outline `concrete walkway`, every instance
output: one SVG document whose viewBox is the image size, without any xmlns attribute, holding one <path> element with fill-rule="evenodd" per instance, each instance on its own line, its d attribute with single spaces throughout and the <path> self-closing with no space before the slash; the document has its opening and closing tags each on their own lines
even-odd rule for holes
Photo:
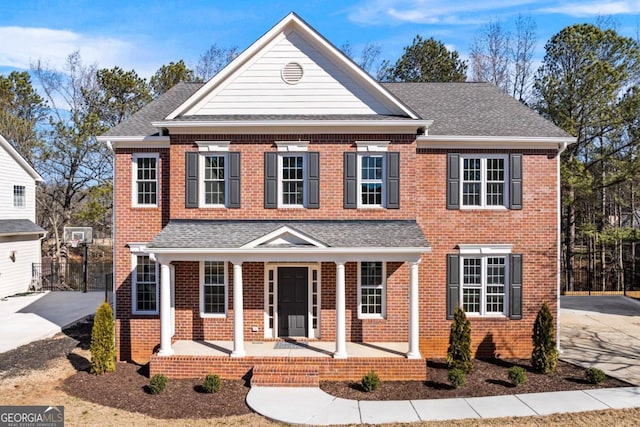
<svg viewBox="0 0 640 427">
<path fill-rule="evenodd" d="M 43 292 L 0 299 L 0 354 L 38 340 L 52 337 L 63 329 L 95 313 L 96 309 L 104 300 L 104 292 Z"/>
</svg>

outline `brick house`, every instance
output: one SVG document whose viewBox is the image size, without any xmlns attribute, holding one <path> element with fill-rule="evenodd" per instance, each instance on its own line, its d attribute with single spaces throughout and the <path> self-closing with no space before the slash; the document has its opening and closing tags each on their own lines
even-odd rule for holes
<svg viewBox="0 0 640 427">
<path fill-rule="evenodd" d="M 446 355 L 450 322 L 455 306 L 462 306 L 471 320 L 474 350 L 483 356 L 530 357 L 532 325 L 541 303 L 548 302 L 556 314 L 558 293 L 559 153 L 575 139 L 488 83 L 378 83 L 296 15 L 289 14 L 207 83 L 180 83 L 100 138 L 111 145 L 114 153 L 114 270 L 117 345 L 120 360 L 150 361 L 151 374 L 160 372 L 176 377 L 196 377 L 212 371 L 230 379 L 280 366 L 314 370 L 323 379 L 356 379 L 372 367 L 385 379 L 425 379 L 425 358 Z"/>
</svg>

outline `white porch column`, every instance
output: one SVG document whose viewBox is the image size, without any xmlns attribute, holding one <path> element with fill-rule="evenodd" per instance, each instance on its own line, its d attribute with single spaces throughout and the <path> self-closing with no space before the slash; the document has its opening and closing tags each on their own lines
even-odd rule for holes
<svg viewBox="0 0 640 427">
<path fill-rule="evenodd" d="M 418 290 L 419 268 L 419 261 L 410 263 L 410 277 L 409 300 L 409 348 L 406 357 L 409 359 L 420 359 L 421 355 L 419 349 L 419 294 Z"/>
<path fill-rule="evenodd" d="M 244 327 L 243 304 L 243 289 L 242 266 L 242 262 L 233 261 L 233 299 L 234 321 L 234 348 L 231 354 L 231 357 L 242 357 L 246 355 L 246 352 L 244 348 Z"/>
<path fill-rule="evenodd" d="M 347 358 L 346 345 L 346 310 L 345 306 L 346 302 L 345 293 L 345 262 L 336 262 L 336 349 L 333 357 L 337 359 L 342 359 Z"/>
<path fill-rule="evenodd" d="M 160 265 L 161 274 L 160 275 L 160 348 L 158 352 L 158 356 L 171 356 L 174 352 L 171 343 L 172 334 L 171 315 L 171 269 L 169 263 L 163 261 Z"/>
</svg>

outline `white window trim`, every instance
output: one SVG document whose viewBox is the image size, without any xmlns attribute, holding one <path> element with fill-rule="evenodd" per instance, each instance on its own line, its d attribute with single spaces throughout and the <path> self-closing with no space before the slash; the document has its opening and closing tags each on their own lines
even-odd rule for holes
<svg viewBox="0 0 640 427">
<path fill-rule="evenodd" d="M 307 152 L 308 150 L 309 141 L 275 141 L 276 146 L 278 152 Z"/>
<path fill-rule="evenodd" d="M 230 141 L 195 141 L 198 146 L 198 152 L 228 152 L 229 150 Z"/>
<path fill-rule="evenodd" d="M 480 287 L 481 291 L 480 300 L 480 313 L 470 312 L 464 312 L 468 317 L 485 318 L 504 318 L 508 317 L 509 305 L 510 269 L 510 261 L 511 245 L 503 245 L 509 247 L 508 251 L 498 252 L 499 245 L 492 245 L 492 251 L 484 252 L 469 251 L 463 254 L 462 249 L 462 245 L 460 245 L 461 249 L 459 278 L 460 277 L 459 307 L 463 309 L 464 291 L 465 287 L 464 278 L 464 259 L 477 258 L 481 259 L 481 283 Z M 495 312 L 487 313 L 486 308 L 487 271 L 487 258 L 501 257 L 505 259 L 503 311 L 500 313 Z M 473 245 L 463 245 L 466 246 L 475 246 Z"/>
<path fill-rule="evenodd" d="M 200 208 L 224 208 L 228 205 L 229 189 L 229 181 L 228 177 L 229 167 L 229 156 L 224 152 L 220 151 L 201 152 L 198 159 L 198 191 L 199 189 L 198 202 Z M 225 195 L 223 204 L 209 204 L 205 203 L 206 198 L 205 195 L 205 157 L 210 157 L 212 156 L 219 156 L 224 158 L 224 187 Z"/>
<path fill-rule="evenodd" d="M 25 209 L 27 204 L 27 190 L 26 185 L 14 184 L 12 188 L 13 188 L 13 207 L 16 208 L 21 209 Z M 21 202 L 22 200 L 22 204 L 16 204 L 16 196 L 15 192 L 17 187 L 22 187 L 23 192 Z"/>
<path fill-rule="evenodd" d="M 356 141 L 357 151 L 360 152 L 387 152 L 390 141 Z"/>
<path fill-rule="evenodd" d="M 362 313 L 362 301 L 361 299 L 362 295 L 361 270 L 361 262 L 357 262 L 357 287 L 358 309 L 358 319 L 386 319 L 386 311 L 387 289 L 387 263 L 383 261 L 377 261 L 382 263 L 382 305 L 380 314 L 370 313 Z"/>
<path fill-rule="evenodd" d="M 465 210 L 479 209 L 492 210 L 508 210 L 509 206 L 509 193 L 510 171 L 509 156 L 500 154 L 493 155 L 483 154 L 464 154 L 460 156 L 459 168 L 460 167 L 459 173 L 460 181 L 459 191 L 460 209 Z M 486 202 L 486 165 L 487 159 L 504 159 L 504 184 L 503 205 L 487 205 Z M 464 159 L 475 159 L 477 158 L 481 159 L 481 166 L 480 195 L 481 205 L 465 205 L 463 196 L 464 180 Z"/>
<path fill-rule="evenodd" d="M 221 260 L 212 260 L 205 260 L 207 261 L 220 262 L 224 262 L 224 313 L 204 313 L 204 265 L 205 261 L 201 261 L 199 263 L 199 309 L 201 318 L 226 318 L 228 314 L 229 283 L 228 266 L 228 262 Z"/>
<path fill-rule="evenodd" d="M 298 209 L 305 208 L 308 203 L 307 192 L 308 194 L 307 169 L 307 155 L 303 152 L 289 152 L 285 153 L 279 153 L 277 157 L 277 180 L 278 202 L 278 208 L 289 209 L 287 208 Z M 303 163 L 302 169 L 303 179 L 302 177 L 303 185 L 303 204 L 283 204 L 283 175 L 282 171 L 283 167 L 283 157 L 302 157 Z"/>
<path fill-rule="evenodd" d="M 386 171 L 387 165 L 386 156 L 382 154 L 376 154 L 375 152 L 370 154 L 359 153 L 357 157 L 357 208 L 366 209 L 380 209 L 386 207 Z M 382 168 L 381 191 L 381 204 L 363 204 L 362 201 L 362 157 L 382 157 Z"/>
<path fill-rule="evenodd" d="M 159 312 L 159 289 L 160 285 L 159 268 L 159 264 L 155 262 L 156 292 L 156 309 L 152 311 L 147 310 L 147 311 L 137 309 L 137 260 L 138 256 L 149 256 L 151 258 L 149 254 L 143 252 L 147 245 L 138 243 L 136 244 L 129 244 L 131 252 L 131 259 L 132 263 L 131 270 L 131 286 L 132 314 L 137 315 L 157 315 Z"/>
<path fill-rule="evenodd" d="M 153 208 L 158 207 L 158 201 L 160 197 L 160 158 L 159 153 L 133 153 L 132 158 L 132 207 Z M 138 158 L 156 158 L 156 204 L 142 204 L 138 203 L 138 190 L 137 185 L 138 181 L 137 176 L 138 166 Z"/>
</svg>

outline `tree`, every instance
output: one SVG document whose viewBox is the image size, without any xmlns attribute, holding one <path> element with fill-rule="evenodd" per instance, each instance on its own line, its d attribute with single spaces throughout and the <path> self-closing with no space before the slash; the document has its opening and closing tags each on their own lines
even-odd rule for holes
<svg viewBox="0 0 640 427">
<path fill-rule="evenodd" d="M 115 340 L 115 331 L 113 313 L 110 305 L 105 302 L 97 309 L 92 330 L 90 347 L 91 357 L 91 373 L 97 375 L 115 371 L 116 367 L 115 362 L 116 355 Z"/>
<path fill-rule="evenodd" d="M 239 55 L 239 51 L 237 47 L 222 48 L 213 43 L 200 57 L 195 67 L 195 79 L 202 81 L 208 81 L 223 68 Z"/>
<path fill-rule="evenodd" d="M 186 66 L 183 60 L 181 60 L 175 63 L 171 61 L 169 65 L 162 65 L 150 79 L 150 87 L 154 97 L 156 97 L 168 91 L 172 87 L 178 83 L 183 82 L 190 82 L 195 80 L 194 72 Z"/>
<path fill-rule="evenodd" d="M 540 373 L 551 373 L 555 371 L 557 363 L 558 355 L 555 338 L 553 316 L 547 304 L 544 303 L 538 313 L 534 324 L 532 336 L 533 348 L 531 359 L 532 367 Z"/>
<path fill-rule="evenodd" d="M 532 66 L 533 60 L 533 54 L 536 47 L 536 24 L 530 15 L 525 15 L 519 14 L 516 20 L 516 30 L 515 45 L 512 50 L 513 56 L 513 78 L 512 95 L 514 98 L 524 102 L 528 100 L 533 78 Z"/>
<path fill-rule="evenodd" d="M 454 318 L 450 328 L 449 343 L 446 360 L 450 369 L 460 369 L 466 374 L 470 373 L 473 367 L 471 347 L 471 334 L 470 323 L 461 307 L 456 307 L 454 314 Z"/>
<path fill-rule="evenodd" d="M 374 64 L 377 60 L 381 52 L 381 46 L 373 43 L 368 43 L 364 45 L 359 56 L 356 56 L 350 43 L 347 41 L 339 48 L 345 55 L 349 57 L 365 71 L 369 74 Z"/>
<path fill-rule="evenodd" d="M 466 80 L 467 62 L 460 59 L 457 51 L 449 51 L 443 43 L 432 38 L 424 40 L 418 34 L 414 39 L 412 45 L 404 48 L 404 53 L 392 67 L 388 62 L 383 63 L 383 69 L 379 76 L 382 81 L 399 82 L 462 82 Z"/>
</svg>

